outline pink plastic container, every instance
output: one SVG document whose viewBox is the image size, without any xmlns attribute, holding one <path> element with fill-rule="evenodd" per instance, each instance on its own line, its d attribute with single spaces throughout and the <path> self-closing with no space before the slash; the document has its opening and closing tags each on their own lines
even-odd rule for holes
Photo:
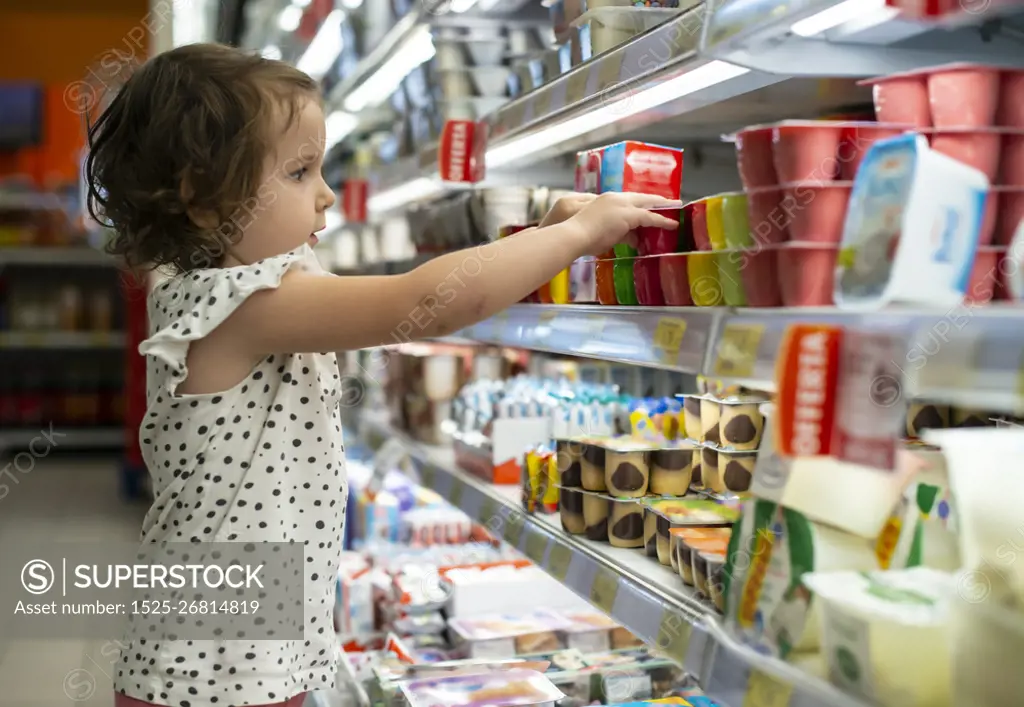
<svg viewBox="0 0 1024 707">
<path fill-rule="evenodd" d="M 872 84 L 873 97 L 876 117 L 879 122 L 905 124 L 917 127 L 928 127 L 932 124 L 926 76 L 922 75 L 913 75 L 909 76 L 897 76 L 872 79 L 863 83 Z"/>
<path fill-rule="evenodd" d="M 782 207 L 783 189 L 776 187 L 770 187 L 747 192 L 748 204 L 748 219 L 751 235 L 755 242 L 761 244 L 778 244 L 789 240 L 789 232 L 787 226 L 789 217 Z"/>
<path fill-rule="evenodd" d="M 665 301 L 662 290 L 659 266 L 659 257 L 642 257 L 635 260 L 633 265 L 634 283 L 638 303 L 642 306 L 665 306 Z"/>
<path fill-rule="evenodd" d="M 773 153 L 775 169 L 780 183 L 792 183 L 806 181 L 829 181 L 835 178 L 838 172 L 837 154 L 843 131 L 843 124 L 835 121 L 788 121 L 773 127 Z"/>
<path fill-rule="evenodd" d="M 991 126 L 995 119 L 1000 90 L 1000 72 L 998 68 L 979 65 L 963 64 L 930 71 L 927 75 L 928 92 L 933 126 L 940 128 L 982 128 Z"/>
<path fill-rule="evenodd" d="M 664 301 L 667 306 L 694 306 L 690 290 L 687 266 L 687 254 L 672 254 L 662 256 L 656 259 L 658 261 L 660 282 Z"/>
<path fill-rule="evenodd" d="M 991 182 L 995 182 L 999 169 L 1000 146 L 1003 136 L 995 130 L 990 128 L 971 130 L 936 130 L 929 134 L 932 149 L 958 160 L 983 172 Z"/>
<path fill-rule="evenodd" d="M 999 202 L 994 235 L 992 241 L 995 246 L 1010 246 L 1020 222 L 1024 220 L 1024 188 L 1019 189 L 999 189 Z"/>
<path fill-rule="evenodd" d="M 838 244 L 842 239 L 844 223 L 852 186 L 848 183 L 833 183 L 831 184 L 799 184 L 785 187 L 783 205 L 789 216 L 789 231 L 792 241 L 799 242 Z"/>
<path fill-rule="evenodd" d="M 779 286 L 777 264 L 777 248 L 770 247 L 756 247 L 742 253 L 739 268 L 747 301 L 747 306 L 754 307 L 777 307 L 782 305 L 782 298 Z"/>
<path fill-rule="evenodd" d="M 807 244 L 794 242 L 777 246 L 777 276 L 783 305 L 789 307 L 828 306 L 833 305 L 834 274 L 839 246 L 815 243 Z"/>
<path fill-rule="evenodd" d="M 904 129 L 899 128 L 863 125 L 865 126 L 848 127 L 844 131 L 838 154 L 840 169 L 839 178 L 844 181 L 853 181 L 864 157 L 872 145 L 880 140 L 899 135 Z"/>
<path fill-rule="evenodd" d="M 1004 71 L 1001 76 L 1000 89 L 1000 106 L 997 112 L 997 122 L 998 126 L 1024 128 L 1024 87 L 1024 71 Z"/>
<path fill-rule="evenodd" d="M 1006 247 L 987 246 L 978 248 L 965 294 L 964 301 L 973 304 L 985 304 L 991 301 L 994 297 L 997 282 L 1000 278 L 999 266 L 999 259 L 1006 254 Z"/>
<path fill-rule="evenodd" d="M 698 250 L 707 251 L 712 250 L 711 242 L 708 231 L 707 218 L 707 203 L 703 200 L 699 200 L 683 206 L 684 219 L 689 219 L 692 224 L 693 235 L 695 245 Z"/>
<path fill-rule="evenodd" d="M 738 132 L 735 137 L 735 141 L 739 174 L 745 189 L 773 186 L 779 183 L 773 161 L 773 132 L 771 127 L 753 127 Z"/>
<path fill-rule="evenodd" d="M 1017 186 L 1024 187 L 1024 135 L 1007 134 L 1003 136 L 1001 154 L 1000 185 Z M 1018 95 L 1018 101 L 1024 103 L 1024 92 Z"/>
</svg>

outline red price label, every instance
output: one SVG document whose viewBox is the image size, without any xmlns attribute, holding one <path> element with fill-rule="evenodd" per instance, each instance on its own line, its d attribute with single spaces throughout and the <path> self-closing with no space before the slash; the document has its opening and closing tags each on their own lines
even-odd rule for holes
<svg viewBox="0 0 1024 707">
<path fill-rule="evenodd" d="M 368 181 L 362 180 L 349 180 L 344 183 L 343 188 L 342 210 L 347 222 L 357 224 L 367 222 Z"/>
<path fill-rule="evenodd" d="M 836 393 L 843 333 L 842 328 L 820 325 L 794 325 L 787 331 L 781 347 L 777 366 L 778 400 L 778 423 L 776 427 L 777 447 L 782 455 L 792 457 L 826 455 L 831 452 L 835 412 Z"/>
<path fill-rule="evenodd" d="M 476 183 L 482 181 L 485 175 L 485 155 L 487 143 L 488 128 L 486 123 L 461 120 L 450 120 L 445 123 L 439 143 L 438 157 L 439 163 L 438 167 L 442 181 L 458 183 Z"/>
</svg>

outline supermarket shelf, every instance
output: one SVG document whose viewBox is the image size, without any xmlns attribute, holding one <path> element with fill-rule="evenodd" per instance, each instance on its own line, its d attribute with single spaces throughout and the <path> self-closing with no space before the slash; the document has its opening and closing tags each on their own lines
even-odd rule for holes
<svg viewBox="0 0 1024 707">
<path fill-rule="evenodd" d="M 935 310 L 897 309 L 874 312 L 852 312 L 829 308 L 771 309 L 683 308 L 643 308 L 584 306 L 517 305 L 489 320 L 455 333 L 456 339 L 675 370 L 693 374 L 701 374 L 758 389 L 773 391 L 778 348 L 788 326 L 798 323 L 835 324 L 858 330 L 890 334 L 906 345 L 902 355 L 892 362 L 896 371 L 895 392 L 900 397 L 926 398 L 951 404 L 1017 414 L 1024 405 L 1024 308 L 1009 306 L 974 307 L 967 305 Z"/>
<path fill-rule="evenodd" d="M 1024 61 L 1018 40 L 1011 33 L 980 27 L 985 21 L 1021 12 L 1005 3 L 988 2 L 962 3 L 964 11 L 942 23 L 905 19 L 894 9 L 874 0 L 734 0 L 718 4 L 702 40 L 702 53 L 706 56 L 778 74 L 809 77 L 834 76 L 861 77 L 886 74 L 957 61 L 992 63 L 1007 66 L 1021 66 Z"/>
<path fill-rule="evenodd" d="M 116 265 L 115 259 L 98 250 L 82 247 L 0 247 L 0 268 L 6 265 L 75 266 L 99 266 L 112 267 Z"/>
<path fill-rule="evenodd" d="M 520 305 L 508 309 L 491 319 L 456 333 L 457 338 L 554 353 L 645 365 L 695 373 L 701 370 L 719 312 L 715 310 L 668 308 L 642 308 L 588 306 Z M 683 330 L 678 343 L 667 341 L 669 329 L 676 331 Z M 655 340 L 666 337 L 665 346 L 655 346 Z"/>
<path fill-rule="evenodd" d="M 392 439 L 403 444 L 419 473 L 421 483 L 433 489 L 518 550 L 581 597 L 595 605 L 650 645 L 656 646 L 696 677 L 710 697 L 730 705 L 746 705 L 754 692 L 772 688 L 785 699 L 759 703 L 782 707 L 866 707 L 814 676 L 788 664 L 761 655 L 734 642 L 720 626 L 715 614 L 687 588 L 676 574 L 640 552 L 589 541 L 563 532 L 556 516 L 525 515 L 519 505 L 519 486 L 495 486 L 457 469 L 452 450 L 421 445 L 389 426 L 383 418 L 367 412 L 362 418 L 361 435 L 375 449 Z"/>
<path fill-rule="evenodd" d="M 495 486 L 459 470 L 452 450 L 418 444 L 377 418 L 364 414 L 362 434 L 371 447 L 379 447 L 387 439 L 397 439 L 402 442 L 417 468 L 422 483 L 436 491 L 493 533 L 516 548 L 575 592 L 596 605 L 647 642 L 660 647 L 682 663 L 693 674 L 698 675 L 703 668 L 707 634 L 701 624 L 709 609 L 685 587 L 676 574 L 637 552 L 588 541 L 562 532 L 557 517 L 531 516 L 521 511 L 518 486 Z"/>
<path fill-rule="evenodd" d="M 119 349 L 124 347 L 126 339 L 124 332 L 56 332 L 34 331 L 21 332 L 13 331 L 0 332 L 0 349 Z"/>
<path fill-rule="evenodd" d="M 26 449 L 33 453 L 39 453 L 31 448 L 34 446 L 51 450 L 73 449 L 77 450 L 117 448 L 123 446 L 125 439 L 125 431 L 121 428 L 63 428 L 47 424 L 32 428 L 0 431 L 0 454 Z"/>
</svg>

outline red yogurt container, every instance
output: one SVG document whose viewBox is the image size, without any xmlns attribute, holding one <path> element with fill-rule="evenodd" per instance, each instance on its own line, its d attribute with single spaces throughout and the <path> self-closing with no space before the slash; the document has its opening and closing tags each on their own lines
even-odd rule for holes
<svg viewBox="0 0 1024 707">
<path fill-rule="evenodd" d="M 995 246 L 1009 246 L 1020 224 L 1024 219 L 1024 188 L 1004 188 L 994 190 L 998 195 L 998 212 L 996 216 L 995 231 L 992 241 Z"/>
<path fill-rule="evenodd" d="M 806 181 L 829 181 L 835 178 L 838 171 L 837 153 L 843 132 L 843 123 L 835 121 L 791 121 L 777 124 L 773 129 L 773 153 L 775 169 L 780 183 L 792 183 Z"/>
<path fill-rule="evenodd" d="M 1024 187 L 1024 134 L 1005 134 L 1002 142 L 1000 178 L 999 183 L 1003 185 Z M 1019 100 L 1024 104 L 1024 93 L 1019 95 Z"/>
<path fill-rule="evenodd" d="M 643 306 L 662 306 L 666 304 L 662 289 L 659 265 L 660 257 L 640 257 L 635 260 L 633 266 L 634 285 L 638 303 Z"/>
<path fill-rule="evenodd" d="M 872 85 L 873 99 L 878 122 L 906 124 L 916 127 L 929 127 L 932 123 L 927 82 L 925 75 L 912 75 L 875 78 L 863 83 Z"/>
<path fill-rule="evenodd" d="M 683 216 L 684 220 L 689 220 L 692 225 L 692 229 L 694 244 L 697 250 L 708 251 L 712 250 L 707 223 L 707 204 L 705 200 L 700 200 L 689 203 L 683 207 Z"/>
<path fill-rule="evenodd" d="M 693 302 L 690 289 L 687 265 L 688 254 L 684 253 L 663 255 L 658 258 L 659 276 L 663 299 L 666 305 L 673 306 L 693 306 Z"/>
<path fill-rule="evenodd" d="M 929 100 L 933 125 L 939 128 L 985 128 L 993 124 L 998 106 L 1001 76 L 998 68 L 973 64 L 961 64 L 929 70 L 927 77 Z"/>
<path fill-rule="evenodd" d="M 966 130 L 936 130 L 928 133 L 932 149 L 955 159 L 984 173 L 990 182 L 994 183 L 999 172 L 1000 156 L 1000 147 L 1003 136 L 1000 132 L 990 128 Z"/>
<path fill-rule="evenodd" d="M 735 137 L 735 141 L 739 174 L 745 189 L 773 186 L 778 183 L 778 179 L 773 160 L 773 131 L 771 127 L 756 126 L 739 131 Z"/>
<path fill-rule="evenodd" d="M 678 225 L 674 228 L 669 229 L 653 227 L 642 227 L 637 229 L 638 243 L 638 251 L 640 256 L 655 255 L 678 252 L 680 245 L 680 229 Z M 654 209 L 654 213 L 660 213 L 678 222 L 681 220 L 682 212 L 678 209 Z"/>
<path fill-rule="evenodd" d="M 782 305 L 782 301 L 777 272 L 777 249 L 769 246 L 750 249 L 743 252 L 739 267 L 748 307 L 777 307 Z"/>
<path fill-rule="evenodd" d="M 777 276 L 783 305 L 789 307 L 833 306 L 834 275 L 839 245 L 791 242 L 777 247 Z"/>
<path fill-rule="evenodd" d="M 903 132 L 903 128 L 879 126 L 860 125 L 846 128 L 840 145 L 838 155 L 840 166 L 839 180 L 848 181 L 854 180 L 860 165 L 871 146 L 878 141 L 899 135 Z"/>
<path fill-rule="evenodd" d="M 997 113 L 997 125 L 1007 127 L 1024 128 L 1024 87 L 1024 71 L 1007 71 L 1002 72 L 1000 84 L 1000 106 Z"/>
<path fill-rule="evenodd" d="M 843 230 L 852 184 L 835 182 L 830 184 L 805 184 L 787 185 L 784 189 L 785 196 L 783 203 L 789 213 L 789 231 L 792 241 L 799 242 L 837 244 L 842 240 Z"/>
<path fill-rule="evenodd" d="M 993 300 L 997 283 L 1001 277 L 999 266 L 1001 258 L 1005 256 L 1007 249 L 1003 247 L 993 246 L 978 247 L 973 265 L 964 298 L 965 303 L 978 304 L 985 304 Z"/>
<path fill-rule="evenodd" d="M 789 240 L 788 222 L 789 216 L 782 206 L 783 190 L 777 186 L 747 192 L 748 208 L 748 221 L 751 235 L 756 243 L 769 245 L 782 243 Z"/>
</svg>

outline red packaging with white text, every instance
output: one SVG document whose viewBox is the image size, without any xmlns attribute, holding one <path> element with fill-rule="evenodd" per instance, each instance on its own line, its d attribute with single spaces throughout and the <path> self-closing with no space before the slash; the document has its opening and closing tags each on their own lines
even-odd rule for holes
<svg viewBox="0 0 1024 707">
<path fill-rule="evenodd" d="M 780 454 L 786 457 L 828 456 L 832 450 L 836 399 L 843 338 L 843 328 L 825 325 L 792 325 L 787 330 L 780 346 L 776 372 L 777 390 L 777 423 L 775 427 L 775 442 Z"/>
<path fill-rule="evenodd" d="M 633 192 L 651 194 L 674 200 L 681 199 L 683 164 L 683 150 L 635 141 L 625 141 L 601 148 L 600 192 Z"/>
</svg>

